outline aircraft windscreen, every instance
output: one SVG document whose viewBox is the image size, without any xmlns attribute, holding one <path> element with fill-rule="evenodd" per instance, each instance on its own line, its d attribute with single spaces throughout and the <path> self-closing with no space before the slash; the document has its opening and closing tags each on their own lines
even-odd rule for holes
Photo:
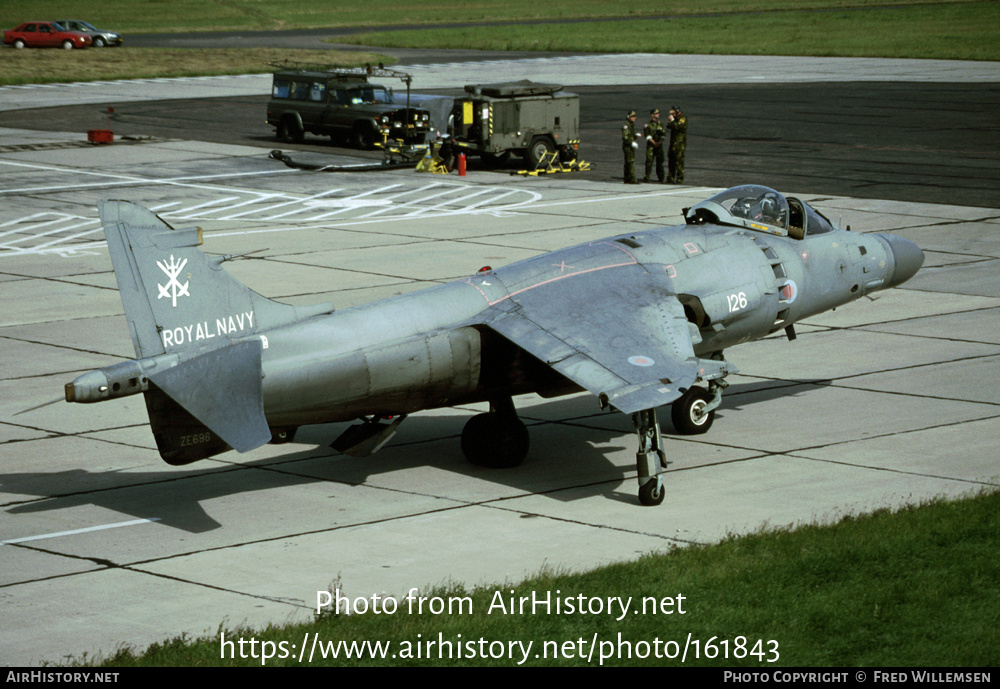
<svg viewBox="0 0 1000 689">
<path fill-rule="evenodd" d="M 778 192 L 766 187 L 754 185 L 745 185 L 726 190 L 692 207 L 686 215 L 689 221 L 696 221 L 708 214 L 714 222 L 742 226 L 765 231 L 770 233 L 786 235 L 788 231 L 789 209 L 788 201 Z"/>
<path fill-rule="evenodd" d="M 833 231 L 834 227 L 827 217 L 819 212 L 807 205 L 806 206 L 808 228 L 808 235 L 814 235 Z"/>
</svg>

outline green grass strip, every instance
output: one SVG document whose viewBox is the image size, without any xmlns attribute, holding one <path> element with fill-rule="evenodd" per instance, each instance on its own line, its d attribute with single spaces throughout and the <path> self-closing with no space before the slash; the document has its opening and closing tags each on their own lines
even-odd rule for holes
<svg viewBox="0 0 1000 689">
<path fill-rule="evenodd" d="M 0 85 L 12 85 L 77 82 L 125 79 L 167 78 L 268 73 L 276 69 L 268 63 L 286 60 L 344 67 L 361 66 L 380 62 L 391 63 L 390 59 L 378 53 L 317 50 L 292 50 L 271 48 L 223 49 L 164 49 L 104 48 L 83 50 L 3 50 L 0 54 Z"/>
<path fill-rule="evenodd" d="M 588 52 L 821 56 L 987 60 L 1000 60 L 1000 2 L 863 9 L 735 14 L 708 17 L 595 22 L 560 25 L 520 25 L 365 33 L 345 39 L 360 45 L 420 48 L 470 48 L 499 51 Z"/>
<path fill-rule="evenodd" d="M 426 592 L 425 614 L 409 614 L 403 598 L 395 614 L 323 615 L 306 625 L 220 631 L 230 643 L 224 659 L 221 637 L 198 640 L 181 638 L 153 646 L 142 654 L 124 648 L 103 663 L 112 666 L 261 665 L 265 647 L 274 655 L 265 665 L 298 665 L 297 655 L 317 637 L 328 650 L 338 643 L 389 642 L 387 658 L 343 658 L 313 659 L 312 665 L 403 665 L 512 666 L 522 659 L 521 650 L 531 641 L 526 665 L 681 665 L 680 648 L 689 647 L 684 665 L 761 667 L 826 666 L 996 666 L 1000 661 L 1000 564 L 997 557 L 1000 528 L 1000 492 L 994 491 L 958 501 L 936 500 L 924 505 L 843 518 L 836 524 L 767 530 L 757 534 L 731 537 L 716 545 L 683 548 L 580 574 L 546 573 L 517 584 L 504 583 L 471 590 L 455 585 Z M 632 598 L 629 615 L 567 613 L 568 600 L 605 600 L 609 596 Z M 533 596 L 553 603 L 512 613 L 509 600 Z M 462 614 L 429 614 L 433 600 L 463 604 Z M 669 606 L 635 614 L 643 600 Z M 586 653 L 596 638 L 595 653 L 589 660 Z M 555 613 L 556 598 L 562 599 L 562 614 Z M 481 657 L 503 650 L 501 658 Z M 600 662 L 600 652 L 614 655 Z M 508 652 L 510 642 L 521 643 Z"/>
<path fill-rule="evenodd" d="M 755 4 L 752 12 L 735 0 L 714 0 L 702 3 L 674 1 L 657 5 L 654 12 L 679 15 L 671 19 L 639 19 L 562 24 L 468 26 L 460 28 L 366 33 L 334 40 L 374 46 L 424 48 L 464 48 L 498 51 L 524 51 L 823 56 L 1000 60 L 1000 2 L 977 1 L 922 3 L 839 1 L 772 0 Z M 428 22 L 495 22 L 551 18 L 572 19 L 603 16 L 600 8 L 613 8 L 617 16 L 648 16 L 648 3 L 561 2 L 539 3 L 483 1 L 451 11 L 427 0 L 399 0 L 387 3 L 332 3 L 330 8 L 310 0 L 209 4 L 198 2 L 199 11 L 183 12 L 188 0 L 144 3 L 142 13 L 126 12 L 120 0 L 76 8 L 66 0 L 44 0 L 36 5 L 17 0 L 0 2 L 0 25 L 13 27 L 25 17 L 44 18 L 71 15 L 126 34 L 126 48 L 73 51 L 0 48 L 0 85 L 269 72 L 267 60 L 330 61 L 344 66 L 393 61 L 383 55 L 257 48 L 230 48 L 214 50 L 136 49 L 129 47 L 128 30 L 172 32 L 371 24 L 418 25 Z"/>
<path fill-rule="evenodd" d="M 12 28 L 21 22 L 58 19 L 83 19 L 102 28 L 127 33 L 169 33 L 174 32 L 253 29 L 258 30 L 370 26 L 404 26 L 438 23 L 463 23 L 618 17 L 622 18 L 782 10 L 817 10 L 926 4 L 941 5 L 941 0 L 732 0 L 664 0 L 654 3 L 643 0 L 551 0 L 547 2 L 532 0 L 471 0 L 463 2 L 442 2 L 438 0 L 383 0 L 365 3 L 354 0 L 227 0 L 223 2 L 206 2 L 199 0 L 10 0 L 0 2 L 0 28 Z M 965 3 L 975 0 L 950 0 Z"/>
</svg>

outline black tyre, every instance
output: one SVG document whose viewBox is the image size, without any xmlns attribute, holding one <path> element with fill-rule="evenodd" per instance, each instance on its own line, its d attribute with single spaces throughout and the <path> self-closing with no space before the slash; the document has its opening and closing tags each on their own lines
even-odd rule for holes
<svg viewBox="0 0 1000 689">
<path fill-rule="evenodd" d="M 374 148 L 374 144 L 378 139 L 377 133 L 371 126 L 367 126 L 362 124 L 358 124 L 353 128 L 350 140 L 353 147 L 363 150 L 370 150 Z"/>
<path fill-rule="evenodd" d="M 483 164 L 486 169 L 494 169 L 503 166 L 507 161 L 510 156 L 510 152 L 505 152 L 501 154 L 484 153 L 479 156 Z"/>
<path fill-rule="evenodd" d="M 285 427 L 281 428 L 272 428 L 271 431 L 272 437 L 271 444 L 283 444 L 293 442 L 296 433 L 298 429 L 297 427 Z"/>
<path fill-rule="evenodd" d="M 535 137 L 525 152 L 525 158 L 526 162 L 531 168 L 535 168 L 544 158 L 548 154 L 552 153 L 555 149 L 554 145 L 550 139 L 546 137 Z"/>
<path fill-rule="evenodd" d="M 291 115 L 287 115 L 282 117 L 277 128 L 276 134 L 276 138 L 280 141 L 291 143 L 300 143 L 304 138 L 304 132 L 302 127 L 297 118 Z"/>
<path fill-rule="evenodd" d="M 519 419 L 502 416 L 494 413 L 484 413 L 473 417 L 465 426 L 462 433 L 461 442 L 462 451 L 470 463 L 487 468 L 512 468 L 520 465 L 527 456 L 530 440 L 527 428 Z"/>
<path fill-rule="evenodd" d="M 645 506 L 658 506 L 664 501 L 665 495 L 665 490 L 660 481 L 655 480 L 651 480 L 641 486 L 638 492 L 640 503 Z"/>
<path fill-rule="evenodd" d="M 705 414 L 703 411 L 708 402 L 712 399 L 712 395 L 704 388 L 692 387 L 680 398 L 671 405 L 671 419 L 675 429 L 679 433 L 685 435 L 703 434 L 709 430 L 714 420 L 714 410 Z"/>
<path fill-rule="evenodd" d="M 93 39 L 93 47 L 98 48 L 105 47 L 106 43 L 103 37 L 98 36 Z"/>
</svg>

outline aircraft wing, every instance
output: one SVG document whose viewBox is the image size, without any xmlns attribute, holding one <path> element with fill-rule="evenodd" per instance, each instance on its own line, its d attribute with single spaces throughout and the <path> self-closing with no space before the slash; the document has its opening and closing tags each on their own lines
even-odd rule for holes
<svg viewBox="0 0 1000 689">
<path fill-rule="evenodd" d="M 538 284 L 495 303 L 485 324 L 585 389 L 598 396 L 602 405 L 609 405 L 627 414 L 673 402 L 699 378 L 710 379 L 735 370 L 725 362 L 696 358 L 689 323 L 666 274 L 657 275 L 636 264 Z"/>
</svg>

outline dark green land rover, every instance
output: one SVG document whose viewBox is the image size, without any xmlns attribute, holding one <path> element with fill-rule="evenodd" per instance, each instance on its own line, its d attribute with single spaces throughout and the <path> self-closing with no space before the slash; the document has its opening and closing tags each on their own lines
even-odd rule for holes
<svg viewBox="0 0 1000 689">
<path fill-rule="evenodd" d="M 288 142 L 301 142 L 306 133 L 346 140 L 356 147 L 369 148 L 387 138 L 401 140 L 407 144 L 424 143 L 431 128 L 429 111 L 409 105 L 407 94 L 394 94 L 392 89 L 369 82 L 369 76 L 396 76 L 407 81 L 408 75 L 384 69 L 361 69 L 321 70 L 295 69 L 278 71 L 274 74 L 271 97 L 267 107 L 267 123 L 275 127 L 278 140 Z"/>
</svg>

